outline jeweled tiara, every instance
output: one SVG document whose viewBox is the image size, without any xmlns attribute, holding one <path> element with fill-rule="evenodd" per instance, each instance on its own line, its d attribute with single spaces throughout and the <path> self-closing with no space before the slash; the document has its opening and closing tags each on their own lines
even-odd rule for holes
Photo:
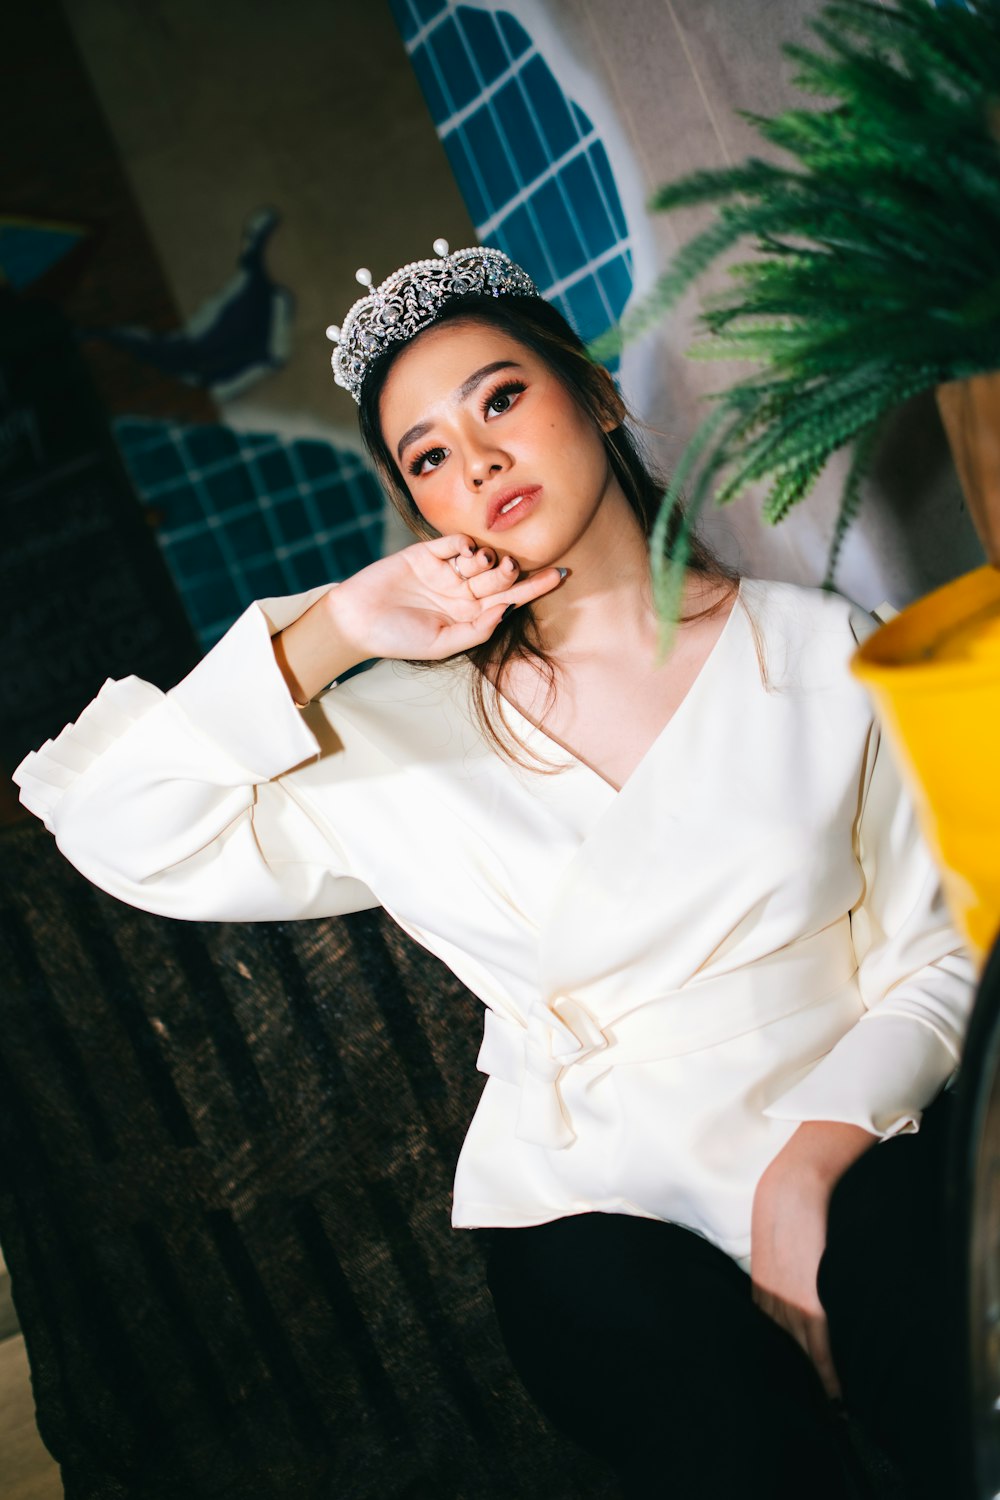
<svg viewBox="0 0 1000 1500">
<path fill-rule="evenodd" d="M 497 297 L 505 294 L 540 295 L 530 276 L 504 253 L 491 247 L 472 247 L 449 253 L 448 242 L 438 238 L 433 245 L 436 257 L 405 264 L 352 305 L 341 326 L 329 325 L 326 335 L 338 345 L 330 358 L 336 383 L 348 390 L 359 403 L 361 388 L 371 362 L 392 343 L 410 338 L 433 320 L 449 300 L 472 293 L 481 293 Z M 355 279 L 371 289 L 372 275 L 368 268 L 359 268 Z"/>
</svg>

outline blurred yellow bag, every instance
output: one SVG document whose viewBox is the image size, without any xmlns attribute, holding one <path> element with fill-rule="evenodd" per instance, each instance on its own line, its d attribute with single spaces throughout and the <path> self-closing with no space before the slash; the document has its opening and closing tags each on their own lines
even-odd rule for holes
<svg viewBox="0 0 1000 1500">
<path fill-rule="evenodd" d="M 1000 568 L 986 564 L 919 598 L 872 633 L 851 658 L 851 671 L 867 686 L 915 802 L 926 839 L 937 856 L 951 913 L 981 971 L 1000 929 Z"/>
</svg>

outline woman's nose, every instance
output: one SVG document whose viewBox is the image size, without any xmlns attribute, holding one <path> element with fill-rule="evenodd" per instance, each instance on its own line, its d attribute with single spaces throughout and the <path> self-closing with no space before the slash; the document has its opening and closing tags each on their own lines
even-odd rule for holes
<svg viewBox="0 0 1000 1500">
<path fill-rule="evenodd" d="M 473 488 L 477 488 L 482 485 L 485 479 L 504 470 L 507 465 L 498 453 L 494 452 L 489 454 L 471 455 L 467 464 L 467 476 Z"/>
</svg>

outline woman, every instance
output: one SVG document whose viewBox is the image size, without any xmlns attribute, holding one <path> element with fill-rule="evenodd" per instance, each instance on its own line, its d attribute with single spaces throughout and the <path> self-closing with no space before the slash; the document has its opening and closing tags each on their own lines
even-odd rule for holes
<svg viewBox="0 0 1000 1500">
<path fill-rule="evenodd" d="M 21 797 L 86 877 L 131 904 L 174 917 L 225 920 L 319 917 L 381 904 L 486 1003 L 480 1067 L 489 1077 L 457 1166 L 452 1223 L 490 1236 L 489 1280 L 506 1344 L 528 1388 L 555 1423 L 615 1466 L 629 1495 L 850 1496 L 834 1403 L 856 1410 L 909 1478 L 914 1496 L 954 1493 L 956 1417 L 944 1411 L 947 1327 L 932 1315 L 913 1333 L 913 1304 L 931 1305 L 945 1264 L 934 1217 L 954 1078 L 973 994 L 971 963 L 947 917 L 932 860 L 847 660 L 874 621 L 850 601 L 819 589 L 736 577 L 696 543 L 686 579 L 685 617 L 667 661 L 658 662 L 646 543 L 660 487 L 638 458 L 615 387 L 521 270 L 495 251 L 438 245 L 438 260 L 409 264 L 353 306 L 339 335 L 334 372 L 359 403 L 362 431 L 388 490 L 422 540 L 334 585 L 251 605 L 198 667 L 166 694 L 134 677 L 107 682 L 79 719 L 17 767 Z M 370 657 L 375 667 L 321 691 Z"/>
</svg>

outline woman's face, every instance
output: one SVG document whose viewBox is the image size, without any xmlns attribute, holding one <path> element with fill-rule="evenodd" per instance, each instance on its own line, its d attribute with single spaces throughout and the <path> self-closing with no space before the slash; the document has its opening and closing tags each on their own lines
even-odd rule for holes
<svg viewBox="0 0 1000 1500">
<path fill-rule="evenodd" d="M 396 358 L 381 394 L 379 410 L 383 436 L 419 512 L 439 534 L 466 533 L 498 553 L 510 552 L 525 571 L 560 561 L 586 531 L 612 478 L 601 434 L 541 358 L 512 337 L 484 323 L 457 322 L 424 331 Z"/>
</svg>

